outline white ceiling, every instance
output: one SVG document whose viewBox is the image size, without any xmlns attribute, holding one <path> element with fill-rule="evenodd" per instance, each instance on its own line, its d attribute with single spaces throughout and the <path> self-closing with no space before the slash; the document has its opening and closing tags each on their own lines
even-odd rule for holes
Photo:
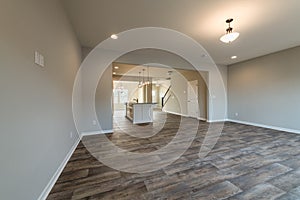
<svg viewBox="0 0 300 200">
<path fill-rule="evenodd" d="M 300 0 L 125 0 L 62 0 L 67 13 L 78 37 L 82 46 L 89 47 L 94 47 L 114 33 L 118 33 L 129 29 L 141 27 L 161 27 L 173 29 L 181 32 L 193 38 L 201 44 L 208 52 L 217 64 L 231 64 L 263 55 L 300 45 Z M 225 44 L 219 41 L 220 36 L 224 34 L 227 27 L 225 20 L 228 18 L 234 18 L 232 25 L 235 31 L 239 32 L 240 36 L 237 40 L 230 44 Z M 239 56 L 235 61 L 229 58 L 234 55 Z"/>
</svg>

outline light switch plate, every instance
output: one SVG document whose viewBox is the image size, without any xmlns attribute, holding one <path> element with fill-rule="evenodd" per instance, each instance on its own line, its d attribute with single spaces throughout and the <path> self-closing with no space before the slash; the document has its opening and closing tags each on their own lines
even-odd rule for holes
<svg viewBox="0 0 300 200">
<path fill-rule="evenodd" d="M 34 59 L 35 64 L 38 64 L 39 66 L 39 53 L 36 51 L 35 50 Z"/>
<path fill-rule="evenodd" d="M 40 54 L 39 57 L 39 65 L 43 67 L 44 67 L 44 56 Z"/>
<path fill-rule="evenodd" d="M 34 56 L 34 63 L 40 66 L 40 67 L 44 67 L 45 65 L 44 56 L 37 51 L 35 51 Z"/>
</svg>

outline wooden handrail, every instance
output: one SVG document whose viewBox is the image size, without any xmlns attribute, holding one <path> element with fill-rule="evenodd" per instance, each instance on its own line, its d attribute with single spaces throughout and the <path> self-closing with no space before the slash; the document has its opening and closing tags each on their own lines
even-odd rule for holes
<svg viewBox="0 0 300 200">
<path fill-rule="evenodd" d="M 171 96 L 170 94 L 165 102 L 164 100 L 166 97 L 169 91 L 170 91 L 171 85 L 169 87 L 162 98 L 162 109 L 170 97 Z"/>
<path fill-rule="evenodd" d="M 164 98 L 165 98 L 171 87 L 171 84 L 165 93 L 163 97 Z"/>
</svg>

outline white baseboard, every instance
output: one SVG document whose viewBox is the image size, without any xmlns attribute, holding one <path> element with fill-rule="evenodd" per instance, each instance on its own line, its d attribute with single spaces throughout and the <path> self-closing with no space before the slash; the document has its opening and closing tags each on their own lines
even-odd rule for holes
<svg viewBox="0 0 300 200">
<path fill-rule="evenodd" d="M 163 112 L 165 112 L 171 114 L 177 115 L 185 117 L 190 117 L 187 115 L 175 112 L 163 110 Z"/>
<path fill-rule="evenodd" d="M 212 123 L 225 122 L 228 120 L 226 119 L 218 119 L 216 120 L 207 120 L 208 123 Z"/>
<path fill-rule="evenodd" d="M 39 200 L 45 200 L 48 196 L 51 191 L 51 190 L 55 184 L 62 172 L 68 162 L 75 150 L 83 136 L 93 135 L 102 134 L 111 133 L 114 131 L 112 130 L 104 130 L 102 131 L 84 132 L 82 132 L 80 136 L 76 141 L 58 168 L 41 194 L 38 199 Z"/>
<path fill-rule="evenodd" d="M 81 133 L 80 138 L 82 139 L 83 136 L 88 136 L 102 134 L 113 133 L 113 132 L 112 128 L 111 130 L 106 130 L 98 131 L 84 132 Z"/>
<path fill-rule="evenodd" d="M 207 121 L 207 119 L 206 118 L 198 117 L 197 119 L 201 121 Z"/>
<path fill-rule="evenodd" d="M 300 130 L 291 129 L 279 127 L 274 126 L 270 126 L 262 124 L 255 123 L 243 121 L 237 120 L 227 119 L 227 121 L 237 123 L 248 125 L 260 127 L 265 128 L 281 131 L 293 133 L 300 134 Z"/>
<path fill-rule="evenodd" d="M 54 174 L 48 183 L 39 197 L 38 200 L 45 200 L 48 196 L 51 191 L 51 190 L 55 184 L 62 172 L 69 160 L 74 152 L 80 141 L 80 138 L 78 138 L 66 156 L 62 162 L 59 167 Z"/>
<path fill-rule="evenodd" d="M 169 113 L 172 114 L 181 116 L 186 117 L 191 117 L 191 116 L 179 113 L 170 111 L 163 110 L 163 112 Z M 201 121 L 207 121 L 208 122 L 206 118 L 199 117 L 195 118 Z M 221 121 L 217 120 L 219 121 L 212 121 L 214 122 L 227 121 L 225 120 L 219 120 Z"/>
</svg>

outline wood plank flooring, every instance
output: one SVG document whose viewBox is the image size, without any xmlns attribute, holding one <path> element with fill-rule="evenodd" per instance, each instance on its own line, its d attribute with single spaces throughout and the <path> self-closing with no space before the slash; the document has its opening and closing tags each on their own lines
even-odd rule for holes
<svg viewBox="0 0 300 200">
<path fill-rule="evenodd" d="M 92 156 L 81 142 L 75 151 L 48 197 L 48 200 L 73 199 L 84 199 L 88 200 L 99 199 L 203 199 L 207 200 L 214 199 L 276 199 L 280 200 L 289 199 L 300 199 L 300 135 L 239 124 L 226 122 L 221 136 L 214 148 L 204 159 L 199 159 L 198 153 L 209 125 L 209 123 L 196 121 L 199 125 L 196 137 L 189 149 L 174 163 L 157 171 L 143 174 L 125 173 L 107 167 Z M 152 152 L 168 144 L 176 133 L 181 117 L 175 115 L 157 112 L 154 123 L 142 126 L 132 124 L 122 116 L 115 117 L 114 133 L 106 135 L 115 145 L 133 152 Z M 148 138 L 137 138 L 124 133 L 130 131 L 134 134 L 151 134 L 159 130 L 159 133 Z M 96 141 L 98 136 L 87 136 L 86 140 Z M 187 118 L 189 120 L 196 120 Z"/>
</svg>

